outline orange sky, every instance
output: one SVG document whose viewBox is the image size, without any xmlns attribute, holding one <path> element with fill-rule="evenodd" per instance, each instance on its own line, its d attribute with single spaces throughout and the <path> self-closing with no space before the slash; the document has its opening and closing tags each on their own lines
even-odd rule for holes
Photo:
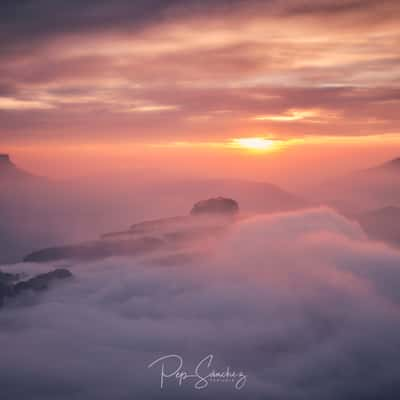
<svg viewBox="0 0 400 400">
<path fill-rule="evenodd" d="M 166 166 L 177 172 L 184 161 L 187 173 L 203 171 L 251 176 L 258 179 L 282 177 L 288 181 L 295 170 L 316 175 L 338 173 L 400 154 L 399 140 L 400 66 L 399 48 L 400 44 L 400 6 L 398 1 L 351 0 L 306 2 L 298 0 L 282 1 L 158 1 L 150 7 L 144 2 L 128 2 L 120 0 L 108 4 L 94 1 L 72 2 L 69 6 L 53 3 L 0 6 L 0 21 L 6 22 L 0 40 L 0 151 L 10 152 L 24 165 L 36 171 L 58 176 L 99 170 L 107 158 L 110 166 L 130 168 L 138 163 L 146 169 Z M 255 152 L 229 146 L 232 140 L 253 137 L 279 141 L 283 145 L 273 151 Z M 311 166 L 318 160 L 325 166 L 317 174 Z M 90 160 L 104 160 L 94 166 Z M 342 155 L 339 166 L 337 148 Z"/>
<path fill-rule="evenodd" d="M 13 147 L 9 149 L 15 162 L 22 167 L 41 175 L 58 178 L 119 175 L 124 179 L 127 175 L 144 180 L 166 177 L 179 178 L 193 177 L 236 178 L 273 182 L 291 190 L 300 190 L 331 177 L 379 164 L 398 156 L 400 139 L 397 135 L 379 136 L 339 138 L 335 137 L 309 137 L 305 139 L 292 139 L 284 141 L 274 141 L 268 140 L 265 148 L 246 147 L 231 141 L 211 142 L 167 142 L 154 144 L 142 143 L 91 143 L 75 145 L 46 145 Z"/>
</svg>

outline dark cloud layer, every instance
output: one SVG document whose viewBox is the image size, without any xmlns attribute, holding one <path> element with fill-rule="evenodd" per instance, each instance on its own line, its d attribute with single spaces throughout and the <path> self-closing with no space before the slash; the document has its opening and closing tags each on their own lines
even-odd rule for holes
<svg viewBox="0 0 400 400">
<path fill-rule="evenodd" d="M 269 13 L 282 16 L 299 15 L 320 15 L 329 16 L 353 14 L 369 15 L 373 19 L 379 19 L 380 15 L 389 16 L 393 9 L 397 9 L 398 2 L 392 0 L 388 0 L 383 3 L 376 0 L 343 0 L 339 1 L 321 0 L 312 2 L 301 0 L 282 1 L 276 0 L 261 1 L 257 0 L 246 1 L 242 0 L 137 0 L 133 1 L 121 0 L 110 2 L 99 0 L 72 0 L 67 2 L 60 0 L 47 0 L 39 2 L 32 0 L 19 0 L 15 1 L 2 1 L 0 8 L 0 19 L 3 44 L 15 41 L 30 41 L 37 38 L 48 39 L 53 35 L 71 33 L 100 31 L 104 29 L 139 29 L 163 19 L 179 16 L 186 16 L 211 13 L 221 11 L 233 12 L 238 8 L 244 8 L 251 13 L 256 10 L 263 10 Z"/>
<path fill-rule="evenodd" d="M 220 1 L 202 0 L 136 0 L 132 1 L 126 0 L 109 1 L 95 0 L 74 0 L 66 2 L 61 0 L 47 0 L 39 2 L 32 0 L 20 0 L 16 1 L 3 1 L 0 7 L 1 36 L 3 44 L 10 45 L 10 41 L 22 45 L 27 42 L 34 43 L 39 40 L 52 40 L 56 35 L 90 33 L 106 30 L 137 30 L 142 29 L 152 24 L 168 18 L 170 12 L 186 14 L 201 12 L 209 12 L 216 9 L 243 4 L 243 0 L 224 0 Z"/>
</svg>

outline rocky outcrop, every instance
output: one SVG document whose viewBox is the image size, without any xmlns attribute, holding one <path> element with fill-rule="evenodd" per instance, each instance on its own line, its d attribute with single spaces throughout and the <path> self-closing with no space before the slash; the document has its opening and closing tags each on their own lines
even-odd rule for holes
<svg viewBox="0 0 400 400">
<path fill-rule="evenodd" d="M 107 239 L 121 237 L 125 236 L 140 235 L 150 235 L 159 233 L 165 230 L 177 229 L 180 227 L 187 225 L 189 220 L 187 216 L 176 216 L 178 217 L 173 217 L 151 220 L 136 223 L 131 226 L 129 230 L 123 230 L 125 231 L 107 233 L 102 235 L 102 239 Z"/>
<path fill-rule="evenodd" d="M 66 269 L 56 269 L 53 271 L 38 275 L 28 280 L 20 281 L 20 274 L 15 274 L 5 273 L 0 271 L 0 307 L 3 305 L 6 298 L 12 298 L 17 296 L 24 292 L 31 290 L 37 292 L 47 290 L 54 281 L 66 279 L 72 277 L 72 273 Z"/>
<path fill-rule="evenodd" d="M 0 283 L 7 284 L 11 283 L 20 279 L 20 275 L 19 274 L 7 273 L 0 271 Z"/>
<path fill-rule="evenodd" d="M 73 260 L 88 261 L 115 256 L 136 256 L 162 250 L 180 247 L 184 248 L 190 243 L 222 233 L 229 224 L 234 221 L 231 217 L 237 214 L 239 210 L 238 203 L 233 199 L 219 197 L 198 202 L 193 207 L 190 215 L 146 221 L 134 224 L 128 230 L 104 234 L 99 240 L 73 245 L 46 248 L 29 254 L 24 258 L 23 262 L 48 262 L 66 259 Z"/>
<path fill-rule="evenodd" d="M 10 158 L 8 154 L 0 154 L 0 163 L 10 163 Z"/>
<path fill-rule="evenodd" d="M 3 304 L 5 298 L 8 297 L 12 296 L 13 292 L 13 282 L 17 281 L 19 279 L 19 275 L 17 274 L 3 273 L 5 272 L 0 271 L 0 308 Z"/>
<path fill-rule="evenodd" d="M 5 182 L 1 183 L 7 183 L 7 181 L 12 181 L 16 180 L 17 182 L 22 179 L 35 178 L 31 174 L 18 168 L 11 160 L 8 154 L 0 154 L 0 179 Z"/>
<path fill-rule="evenodd" d="M 394 206 L 389 206 L 367 211 L 354 215 L 350 215 L 350 219 L 352 216 L 360 225 L 370 239 L 375 240 L 382 241 L 391 245 L 400 246 L 400 207 Z"/>
<path fill-rule="evenodd" d="M 23 261 L 26 262 L 46 262 L 66 259 L 87 261 L 109 257 L 114 255 L 125 256 L 139 255 L 160 248 L 164 242 L 161 239 L 152 237 L 144 237 L 144 238 L 125 240 L 101 240 L 75 245 L 46 248 L 32 253 L 26 256 Z"/>
<path fill-rule="evenodd" d="M 192 215 L 220 215 L 222 216 L 235 215 L 239 212 L 239 208 L 238 204 L 235 200 L 228 198 L 218 197 L 216 198 L 212 198 L 195 203 L 190 213 Z"/>
<path fill-rule="evenodd" d="M 56 269 L 50 272 L 38 275 L 28 280 L 19 282 L 14 285 L 13 289 L 15 294 L 18 294 L 22 292 L 27 290 L 40 291 L 48 289 L 52 282 L 59 280 L 70 278 L 72 277 L 72 273 L 66 269 Z"/>
</svg>

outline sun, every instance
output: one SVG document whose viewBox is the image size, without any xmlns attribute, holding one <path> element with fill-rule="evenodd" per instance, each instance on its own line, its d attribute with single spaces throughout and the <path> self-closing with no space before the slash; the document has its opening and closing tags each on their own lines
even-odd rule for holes
<svg viewBox="0 0 400 400">
<path fill-rule="evenodd" d="M 252 138 L 238 138 L 232 139 L 231 144 L 232 147 L 241 148 L 249 150 L 260 151 L 269 151 L 275 149 L 278 143 L 278 141 L 261 137 L 254 137 Z"/>
</svg>

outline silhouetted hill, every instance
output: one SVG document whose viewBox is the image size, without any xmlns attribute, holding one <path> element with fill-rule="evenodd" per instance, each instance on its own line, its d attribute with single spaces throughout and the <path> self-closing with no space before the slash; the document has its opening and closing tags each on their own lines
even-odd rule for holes
<svg viewBox="0 0 400 400">
<path fill-rule="evenodd" d="M 8 301 L 28 291 L 38 292 L 42 292 L 48 289 L 56 280 L 64 280 L 72 277 L 72 273 L 66 269 L 55 269 L 55 270 L 45 273 L 37 275 L 29 279 L 22 279 L 21 274 L 6 273 L 0 272 L 0 308 L 2 307 L 5 301 Z"/>
<path fill-rule="evenodd" d="M 291 211 L 309 207 L 311 204 L 302 198 L 286 191 L 273 184 L 263 182 L 259 182 L 231 179 L 214 179 L 197 179 L 182 181 L 163 182 L 157 190 L 162 197 L 173 199 L 178 203 L 180 197 L 180 210 L 184 209 L 187 203 L 194 203 L 200 198 L 214 197 L 217 194 L 223 197 L 235 199 L 240 205 L 241 211 L 245 213 L 267 213 Z"/>
<path fill-rule="evenodd" d="M 385 172 L 400 173 L 400 158 L 395 158 L 384 163 L 364 171 L 365 172 Z"/>
<path fill-rule="evenodd" d="M 332 179 L 310 190 L 310 196 L 322 203 L 327 204 L 337 209 L 342 212 L 351 214 L 363 212 L 373 209 L 383 208 L 392 205 L 400 205 L 400 158 L 396 158 L 382 164 L 366 169 Z"/>
<path fill-rule="evenodd" d="M 89 179 L 64 182 L 57 182 L 34 176 L 18 168 L 7 155 L 2 155 L 1 162 L 2 175 L 0 193 L 0 263 L 19 261 L 24 255 L 37 249 L 53 246 L 58 243 L 63 244 L 73 241 L 84 241 L 98 233 L 116 230 L 128 221 L 156 219 L 180 214 L 199 199 L 205 199 L 217 196 L 236 199 L 239 203 L 244 214 L 260 213 L 269 213 L 296 210 L 310 205 L 302 199 L 268 183 L 238 180 L 196 179 L 182 181 L 170 180 L 148 181 L 116 176 L 94 180 Z"/>
<path fill-rule="evenodd" d="M 9 154 L 0 154 L 0 181 L 2 184 L 7 183 L 18 183 L 22 181 L 26 182 L 30 180 L 36 180 L 40 179 L 40 178 L 29 173 L 17 167 L 11 160 Z"/>
<path fill-rule="evenodd" d="M 0 154 L 0 264 L 15 262 L 21 260 L 24 254 L 36 248 L 54 244 L 70 237 L 78 237 L 79 230 L 84 233 L 84 226 L 94 222 L 98 216 L 93 216 L 96 205 L 93 201 L 94 196 L 84 201 L 85 196 L 78 194 L 72 184 L 52 181 L 46 178 L 34 175 L 18 167 L 7 154 Z"/>
<path fill-rule="evenodd" d="M 363 229 L 371 239 L 380 240 L 391 244 L 400 245 L 400 207 L 389 206 L 383 208 L 372 210 L 356 215 L 355 218 L 360 224 Z"/>
<path fill-rule="evenodd" d="M 76 260 L 87 261 L 115 256 L 138 256 L 143 254 L 162 250 L 167 253 L 172 250 L 190 253 L 197 242 L 206 238 L 210 239 L 222 233 L 233 223 L 237 220 L 236 212 L 240 209 L 237 202 L 231 199 L 219 197 L 197 202 L 192 209 L 197 209 L 201 204 L 201 212 L 197 212 L 184 216 L 161 219 L 133 224 L 129 230 L 105 234 L 99 239 L 88 242 L 64 246 L 51 247 L 36 251 L 24 257 L 24 262 L 52 262 L 62 260 Z M 234 206 L 234 213 L 232 213 L 232 206 Z"/>
</svg>

